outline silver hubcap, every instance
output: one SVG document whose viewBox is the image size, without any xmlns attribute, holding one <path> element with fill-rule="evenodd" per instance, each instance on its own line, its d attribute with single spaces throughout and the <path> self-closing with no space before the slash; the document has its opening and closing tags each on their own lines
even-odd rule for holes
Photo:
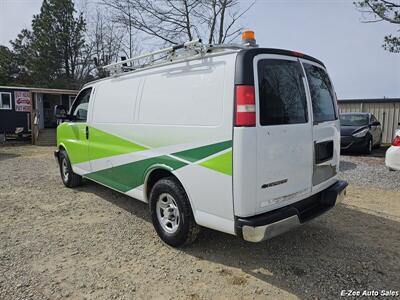
<svg viewBox="0 0 400 300">
<path fill-rule="evenodd" d="M 68 167 L 66 159 L 63 159 L 61 164 L 62 174 L 64 181 L 68 181 L 69 173 Z"/>
<path fill-rule="evenodd" d="M 372 142 L 370 139 L 369 144 L 369 152 L 373 151 L 372 150 Z"/>
<path fill-rule="evenodd" d="M 177 205 L 173 197 L 170 194 L 164 193 L 159 196 L 157 201 L 156 206 L 157 217 L 160 224 L 165 231 L 169 233 L 173 233 L 177 231 L 180 221 L 180 213 Z"/>
</svg>

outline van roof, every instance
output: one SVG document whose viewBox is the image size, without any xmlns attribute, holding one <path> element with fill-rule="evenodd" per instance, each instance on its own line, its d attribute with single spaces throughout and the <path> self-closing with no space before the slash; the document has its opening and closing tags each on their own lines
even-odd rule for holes
<svg viewBox="0 0 400 300">
<path fill-rule="evenodd" d="M 317 63 L 325 67 L 325 65 L 319 60 L 311 56 L 301 53 L 293 51 L 283 49 L 267 48 L 247 48 L 239 51 L 236 62 L 235 84 L 252 85 L 254 84 L 254 79 L 253 62 L 254 56 L 261 54 L 273 54 L 289 56 L 301 58 Z"/>
<path fill-rule="evenodd" d="M 273 54 L 296 57 L 315 62 L 325 67 L 325 65 L 319 60 L 313 57 L 299 52 L 282 49 L 270 48 L 251 48 L 234 46 L 230 48 L 228 44 L 226 48 L 222 47 L 217 48 L 209 50 L 208 54 L 214 55 L 218 53 L 217 55 L 231 54 L 237 51 L 236 65 L 235 72 L 235 84 L 244 84 L 253 85 L 254 83 L 253 62 L 254 56 L 261 54 Z M 98 82 L 105 80 L 113 76 L 109 76 L 104 78 L 98 79 L 87 83 L 81 88 L 86 87 Z M 171 64 L 182 62 L 180 59 L 176 61 L 166 62 L 166 64 L 155 65 L 153 66 L 148 66 L 151 68 L 160 67 Z M 127 72 L 119 74 L 119 76 L 127 75 L 132 73 L 145 70 L 145 68 Z M 189 56 L 182 60 L 201 59 L 200 57 L 194 58 Z"/>
</svg>

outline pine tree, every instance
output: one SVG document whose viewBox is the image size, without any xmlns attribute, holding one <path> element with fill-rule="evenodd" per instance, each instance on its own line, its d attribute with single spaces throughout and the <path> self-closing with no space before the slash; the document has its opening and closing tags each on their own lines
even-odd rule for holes
<svg viewBox="0 0 400 300">
<path fill-rule="evenodd" d="M 5 46 L 0 46 L 0 85 L 5 85 L 14 83 L 19 70 L 18 67 L 16 63 L 15 54 L 9 49 Z"/>
<path fill-rule="evenodd" d="M 85 43 L 84 39 L 85 23 L 82 15 L 76 16 L 76 12 L 74 8 L 74 4 L 72 0 L 44 0 L 39 14 L 33 17 L 32 26 L 32 32 L 25 29 L 13 43 L 14 52 L 18 55 L 20 61 L 29 71 L 35 84 L 40 86 L 53 87 L 78 88 L 80 85 L 80 79 L 78 74 L 78 70 L 81 66 L 79 60 Z"/>
</svg>

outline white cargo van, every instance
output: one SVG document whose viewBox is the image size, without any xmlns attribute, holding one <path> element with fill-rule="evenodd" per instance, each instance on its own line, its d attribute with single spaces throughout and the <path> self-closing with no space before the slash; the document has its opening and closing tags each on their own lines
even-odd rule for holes
<svg viewBox="0 0 400 300">
<path fill-rule="evenodd" d="M 340 141 L 339 123 L 335 92 L 323 63 L 313 57 L 292 51 L 256 47 L 250 43 L 243 45 L 204 45 L 196 41 L 152 53 L 152 58 L 157 54 L 165 54 L 168 59 L 135 66 L 131 63 L 146 56 L 110 65 L 109 69 L 124 71 L 85 85 L 75 100 L 68 114 L 64 114 L 62 107 L 57 107 L 57 115 L 65 121 L 57 127 L 57 150 L 55 155 L 59 164 L 63 183 L 68 187 L 78 186 L 84 177 L 149 204 L 153 224 L 161 239 L 169 245 L 178 246 L 192 242 L 202 226 L 239 236 L 248 241 L 257 242 L 276 236 L 317 216 L 331 208 L 345 195 L 346 182 L 338 180 Z"/>
</svg>

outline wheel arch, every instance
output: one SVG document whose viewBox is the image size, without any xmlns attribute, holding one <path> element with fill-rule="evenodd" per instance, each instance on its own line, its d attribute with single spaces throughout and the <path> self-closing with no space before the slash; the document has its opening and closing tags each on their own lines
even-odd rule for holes
<svg viewBox="0 0 400 300">
<path fill-rule="evenodd" d="M 195 216 L 194 212 L 195 208 L 191 199 L 190 195 L 187 190 L 184 184 L 179 175 L 177 175 L 173 168 L 163 164 L 157 164 L 148 168 L 145 173 L 144 177 L 143 194 L 145 202 L 149 203 L 149 199 L 150 193 L 152 188 L 156 182 L 163 178 L 170 177 L 175 177 L 182 186 L 188 198 L 193 213 Z"/>
<path fill-rule="evenodd" d="M 55 151 L 55 155 L 58 161 L 60 160 L 60 153 L 61 151 L 65 151 L 67 154 L 68 156 L 68 151 L 66 146 L 62 143 L 61 143 L 57 145 L 57 151 Z"/>
<path fill-rule="evenodd" d="M 68 153 L 68 150 L 64 143 L 59 143 L 57 147 L 59 151 L 64 150 Z"/>
</svg>

